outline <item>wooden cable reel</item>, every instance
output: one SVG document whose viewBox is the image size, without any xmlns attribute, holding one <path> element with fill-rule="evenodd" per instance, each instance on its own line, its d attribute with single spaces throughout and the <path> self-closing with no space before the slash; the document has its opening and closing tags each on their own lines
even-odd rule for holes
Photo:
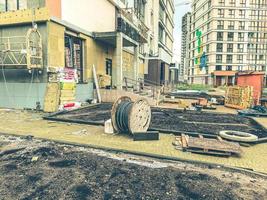
<svg viewBox="0 0 267 200">
<path fill-rule="evenodd" d="M 114 103 L 112 108 L 111 115 L 112 124 L 116 132 L 123 133 L 132 133 L 130 134 L 145 132 L 147 131 L 150 125 L 151 119 L 151 109 L 149 104 L 147 100 L 143 98 L 141 98 L 134 102 L 132 100 L 130 97 L 122 96 L 124 97 L 121 97 Z"/>
</svg>

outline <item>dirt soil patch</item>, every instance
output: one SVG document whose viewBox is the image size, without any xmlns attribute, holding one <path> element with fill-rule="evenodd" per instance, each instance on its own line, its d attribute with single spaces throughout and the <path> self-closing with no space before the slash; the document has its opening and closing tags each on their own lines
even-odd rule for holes
<svg viewBox="0 0 267 200">
<path fill-rule="evenodd" d="M 267 137 L 267 133 L 265 129 L 252 119 L 251 118 L 247 118 L 233 114 L 226 114 L 206 112 L 189 111 L 185 111 L 174 109 L 152 108 L 152 120 L 151 124 L 150 129 L 164 131 L 191 132 L 217 135 L 220 131 L 224 130 L 228 130 L 241 131 L 251 133 L 256 135 L 260 137 Z M 59 120 L 63 120 L 71 122 L 80 121 L 80 122 L 89 123 L 97 122 L 103 125 L 105 120 L 110 119 L 111 113 L 112 104 L 107 103 L 72 111 L 66 113 L 62 113 L 52 117 L 53 118 Z"/>
<path fill-rule="evenodd" d="M 0 160 L 0 189 L 1 199 L 107 199 L 131 199 L 135 200 L 142 199 L 161 199 L 159 200 L 169 199 L 265 199 L 267 192 L 267 180 L 264 176 L 247 173 L 235 172 L 209 166 L 200 166 L 189 164 L 175 162 L 169 163 L 143 158 L 126 155 L 115 154 L 82 148 L 46 142 L 31 140 L 33 141 L 22 140 L 16 141 L 13 137 L 11 143 L 15 143 L 16 149 L 22 150 L 5 153 L 6 150 L 1 151 Z M 0 136 L 0 140 L 10 140 L 5 136 Z M 37 156 L 38 160 L 33 161 Z"/>
</svg>

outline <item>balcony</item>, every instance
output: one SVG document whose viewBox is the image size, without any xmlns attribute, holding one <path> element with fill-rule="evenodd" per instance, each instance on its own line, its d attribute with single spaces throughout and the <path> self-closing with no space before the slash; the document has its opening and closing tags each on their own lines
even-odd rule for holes
<svg viewBox="0 0 267 200">
<path fill-rule="evenodd" d="M 134 11 L 134 8 L 129 8 L 125 9 L 121 9 L 118 14 L 118 23 L 117 30 L 122 32 L 124 33 L 133 39 L 141 43 L 147 43 L 148 41 L 148 35 L 149 29 L 144 23 L 144 22 L 137 17 Z"/>
</svg>

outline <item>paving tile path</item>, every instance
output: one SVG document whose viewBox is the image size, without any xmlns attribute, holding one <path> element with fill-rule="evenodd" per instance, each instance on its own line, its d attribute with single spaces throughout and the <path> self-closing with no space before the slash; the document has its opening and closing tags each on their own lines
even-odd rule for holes
<svg viewBox="0 0 267 200">
<path fill-rule="evenodd" d="M 128 136 L 104 134 L 102 126 L 94 126 L 63 123 L 53 122 L 42 120 L 42 114 L 27 112 L 28 111 L 5 110 L 0 110 L 0 133 L 20 135 L 31 135 L 40 138 L 70 142 L 119 149 L 160 155 L 165 156 L 170 156 L 183 159 L 214 163 L 222 165 L 252 169 L 259 172 L 267 173 L 267 164 L 266 160 L 267 156 L 267 143 L 257 145 L 250 147 L 242 147 L 243 153 L 241 157 L 234 157 L 226 158 L 202 155 L 194 154 L 175 150 L 172 144 L 174 137 L 173 135 L 160 134 L 160 141 L 144 142 L 135 142 Z M 267 119 L 258 119 L 257 121 L 267 126 Z"/>
</svg>

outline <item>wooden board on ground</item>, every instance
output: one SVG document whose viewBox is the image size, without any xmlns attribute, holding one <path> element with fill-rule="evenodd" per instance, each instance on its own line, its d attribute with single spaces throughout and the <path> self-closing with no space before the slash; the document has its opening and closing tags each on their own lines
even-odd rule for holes
<svg viewBox="0 0 267 200">
<path fill-rule="evenodd" d="M 220 138 L 215 139 L 205 138 L 201 135 L 198 137 L 189 137 L 183 134 L 181 138 L 181 140 L 182 146 L 185 151 L 196 153 L 206 154 L 224 156 L 229 156 L 233 154 L 239 155 L 241 153 L 241 149 L 239 144 L 238 143 L 230 142 L 225 141 Z"/>
<path fill-rule="evenodd" d="M 44 104 L 44 112 L 49 112 L 49 113 L 58 111 L 59 102 L 60 92 L 60 87 L 59 83 L 48 83 L 46 89 L 45 99 Z"/>
</svg>

